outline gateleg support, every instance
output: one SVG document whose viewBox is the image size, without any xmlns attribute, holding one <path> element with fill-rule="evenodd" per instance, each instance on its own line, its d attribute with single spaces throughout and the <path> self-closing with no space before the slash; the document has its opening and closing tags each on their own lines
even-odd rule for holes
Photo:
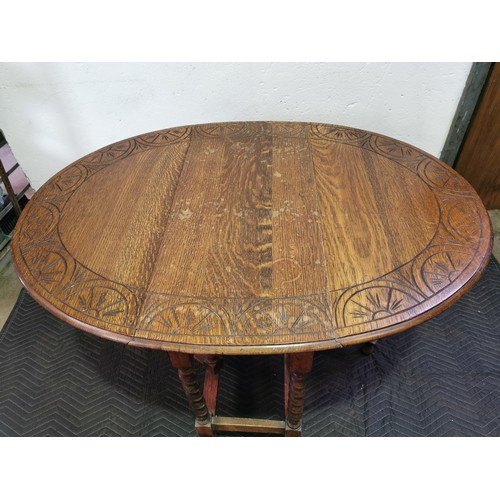
<svg viewBox="0 0 500 500">
<path fill-rule="evenodd" d="M 285 436 L 301 436 L 302 432 L 302 419 L 307 378 L 312 368 L 314 352 L 307 352 L 305 353 L 291 353 L 285 355 Z"/>
<path fill-rule="evenodd" d="M 212 423 L 212 418 L 196 378 L 196 374 L 192 362 L 192 355 L 183 353 L 169 352 L 168 354 L 172 364 L 178 371 L 178 375 L 187 398 L 191 408 L 195 416 L 195 427 L 196 431 L 199 436 L 213 436 Z"/>
<path fill-rule="evenodd" d="M 194 359 L 201 363 L 205 368 L 204 388 L 203 393 L 207 407 L 212 416 L 214 416 L 216 411 L 217 398 L 220 370 L 222 365 L 222 361 L 221 357 L 214 355 L 194 355 Z"/>
</svg>

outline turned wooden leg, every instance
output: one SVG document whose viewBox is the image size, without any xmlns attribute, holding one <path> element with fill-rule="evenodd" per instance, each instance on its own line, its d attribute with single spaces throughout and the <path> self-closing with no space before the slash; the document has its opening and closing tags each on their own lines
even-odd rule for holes
<svg viewBox="0 0 500 500">
<path fill-rule="evenodd" d="M 285 355 L 285 405 L 286 419 L 285 436 L 300 436 L 301 432 L 302 418 L 307 377 L 312 368 L 313 358 L 313 352 L 307 353 L 297 353 Z"/>
<path fill-rule="evenodd" d="M 205 366 L 205 374 L 204 389 L 203 393 L 208 409 L 212 415 L 215 415 L 217 399 L 217 395 L 220 369 L 222 364 L 222 360 L 219 356 L 213 355 L 194 355 L 194 358 L 199 362 Z"/>
<path fill-rule="evenodd" d="M 213 436 L 211 424 L 211 416 L 202 393 L 198 384 L 195 371 L 192 365 L 192 356 L 184 353 L 177 353 L 169 352 L 169 357 L 173 366 L 178 369 L 178 375 L 187 398 L 195 417 L 195 425 L 198 435 L 203 436 Z"/>
</svg>

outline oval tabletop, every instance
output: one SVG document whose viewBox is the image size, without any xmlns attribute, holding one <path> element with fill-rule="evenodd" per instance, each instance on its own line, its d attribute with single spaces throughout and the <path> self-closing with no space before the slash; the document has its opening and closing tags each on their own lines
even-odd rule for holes
<svg viewBox="0 0 500 500">
<path fill-rule="evenodd" d="M 85 331 L 132 345 L 193 353 L 279 353 L 328 349 L 379 338 L 406 329 L 436 315 L 470 289 L 487 265 L 492 245 L 492 232 L 487 212 L 472 187 L 452 169 L 425 152 L 394 139 L 361 130 L 325 124 L 285 122 L 236 122 L 171 128 L 126 139 L 85 156 L 53 177 L 33 196 L 17 225 L 12 244 L 13 258 L 19 277 L 30 294 L 56 316 Z"/>
</svg>

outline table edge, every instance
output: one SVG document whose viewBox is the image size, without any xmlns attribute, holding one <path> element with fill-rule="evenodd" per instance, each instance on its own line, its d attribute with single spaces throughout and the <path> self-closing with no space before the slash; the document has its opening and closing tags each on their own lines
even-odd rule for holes
<svg viewBox="0 0 500 500">
<path fill-rule="evenodd" d="M 109 340 L 135 347 L 146 348 L 157 350 L 195 354 L 199 353 L 208 354 L 234 355 L 279 354 L 320 351 L 334 349 L 381 339 L 407 330 L 433 318 L 451 306 L 472 289 L 482 276 L 492 256 L 493 240 L 493 233 L 489 217 L 490 237 L 487 251 L 480 265 L 466 283 L 451 295 L 433 307 L 407 320 L 378 329 L 335 339 L 290 344 L 248 345 L 210 345 L 179 343 L 139 338 L 106 330 L 83 322 L 62 312 L 26 284 L 18 273 L 18 277 L 28 294 L 45 309 L 59 319 L 72 326 L 84 332 Z M 13 252 L 12 261 L 17 274 L 18 269 L 16 258 Z"/>
<path fill-rule="evenodd" d="M 490 238 L 487 244 L 484 240 L 479 246 L 486 250 L 481 261 L 469 278 L 461 287 L 437 304 L 417 315 L 397 323 L 366 332 L 356 333 L 337 339 L 309 341 L 302 343 L 258 345 L 210 345 L 181 343 L 158 340 L 152 340 L 114 332 L 86 323 L 63 312 L 45 299 L 33 288 L 24 282 L 19 271 L 21 267 L 17 264 L 17 253 L 12 251 L 12 259 L 17 275 L 27 292 L 43 307 L 59 319 L 85 332 L 107 339 L 134 346 L 169 351 L 193 353 L 198 352 L 218 354 L 266 354 L 323 350 L 332 349 L 382 338 L 408 329 L 430 319 L 446 309 L 466 294 L 481 277 L 489 261 L 493 244 L 493 233 L 489 217 L 477 193 L 471 186 L 473 192 L 480 204 L 480 209 L 487 223 L 484 227 Z M 431 158 L 449 169 L 454 170 L 443 161 L 418 147 L 401 140 L 372 131 L 335 124 L 321 122 L 299 121 L 268 121 L 257 120 L 251 121 L 216 122 L 203 124 L 179 125 L 122 139 L 101 149 L 144 135 L 151 133 L 180 128 L 208 125 L 239 123 L 299 123 L 311 125 L 323 125 L 331 127 L 338 127 L 366 133 L 407 145 L 413 149 Z M 85 155 L 63 169 L 68 169 L 83 159 Z M 48 180 L 45 185 L 61 174 L 61 170 Z M 18 224 L 25 218 L 23 212 Z M 443 292 L 439 292 L 436 297 L 440 296 Z M 98 149 L 88 154 L 96 153 Z M 134 331 L 134 326 L 129 329 Z"/>
</svg>

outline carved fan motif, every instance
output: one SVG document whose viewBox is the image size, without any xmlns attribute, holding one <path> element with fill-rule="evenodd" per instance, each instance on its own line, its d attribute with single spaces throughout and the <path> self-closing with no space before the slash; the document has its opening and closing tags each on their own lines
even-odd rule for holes
<svg viewBox="0 0 500 500">
<path fill-rule="evenodd" d="M 49 233 L 53 230 L 57 221 L 56 214 L 54 208 L 46 205 L 35 205 L 27 208 L 26 210 L 29 210 L 29 222 L 23 225 L 20 231 L 20 236 L 25 244 L 29 246 L 38 241 L 46 238 Z"/>
<path fill-rule="evenodd" d="M 298 138 L 305 137 L 306 128 L 304 124 L 298 123 L 276 122 L 272 124 L 272 132 L 273 136 L 291 137 Z"/>
<path fill-rule="evenodd" d="M 54 181 L 55 186 L 62 192 L 66 192 L 71 190 L 78 185 L 83 178 L 85 174 L 81 169 L 77 167 L 73 167 L 57 177 Z"/>
<path fill-rule="evenodd" d="M 271 301 L 267 304 L 260 304 L 254 307 L 249 316 L 243 320 L 243 334 L 252 335 L 293 335 L 306 334 L 316 332 L 321 332 L 329 328 L 331 331 L 331 324 L 322 312 L 313 305 L 293 302 L 283 303 Z"/>
<path fill-rule="evenodd" d="M 35 248 L 34 250 L 26 254 L 26 259 L 30 267 L 33 271 L 33 275 L 37 282 L 49 290 L 51 290 L 63 280 L 67 269 L 67 265 L 63 256 L 57 252 L 53 251 L 47 251 L 42 248 Z"/>
<path fill-rule="evenodd" d="M 110 321 L 119 318 L 125 318 L 128 316 L 129 304 L 127 299 L 124 295 L 114 288 L 96 285 L 83 287 L 72 291 L 66 296 L 66 300 L 71 306 L 76 308 L 84 314 L 93 317 Z"/>
<path fill-rule="evenodd" d="M 359 291 L 350 296 L 343 308 L 343 318 L 344 324 L 353 324 L 373 321 L 385 318 L 402 312 L 405 310 L 414 306 L 419 302 L 417 298 L 399 289 L 387 286 L 373 286 Z"/>
<path fill-rule="evenodd" d="M 427 156 L 411 146 L 389 138 L 381 137 L 375 137 L 373 142 L 375 151 L 376 151 L 397 161 L 406 160 L 412 160 L 424 158 Z"/>
<path fill-rule="evenodd" d="M 195 303 L 182 303 L 170 305 L 166 304 L 159 308 L 146 323 L 143 329 L 171 335 L 223 335 L 226 330 L 225 326 L 219 315 L 213 310 L 208 307 Z"/>
<path fill-rule="evenodd" d="M 125 140 L 109 146 L 103 148 L 87 156 L 82 159 L 86 164 L 97 164 L 101 165 L 103 164 L 112 163 L 118 160 L 127 156 L 131 151 L 134 143 L 130 140 Z"/>
<path fill-rule="evenodd" d="M 164 130 L 143 135 L 137 138 L 137 142 L 138 141 L 147 145 L 154 146 L 162 146 L 168 144 L 177 142 L 185 139 L 189 137 L 191 130 L 188 126 L 183 128 L 171 129 Z"/>
<path fill-rule="evenodd" d="M 223 137 L 234 135 L 244 130 L 245 128 L 245 123 L 227 123 L 225 124 L 211 124 L 199 126 L 197 130 L 200 135 L 214 138 Z"/>
<path fill-rule="evenodd" d="M 319 124 L 317 125 L 313 125 L 311 131 L 316 137 L 342 143 L 356 143 L 368 137 L 368 133 L 358 130 L 342 127 Z"/>
<path fill-rule="evenodd" d="M 466 200 L 458 203 L 448 210 L 446 220 L 446 227 L 467 242 L 477 242 L 481 233 L 480 218 L 476 207 L 472 200 Z"/>
<path fill-rule="evenodd" d="M 453 192 L 465 192 L 471 189 L 464 180 L 453 174 L 444 167 L 440 165 L 434 160 L 427 160 L 422 164 L 423 172 L 421 175 L 423 179 L 431 183 L 432 186 L 438 187 L 442 190 Z"/>
<path fill-rule="evenodd" d="M 435 254 L 426 259 L 422 265 L 421 270 L 422 276 L 425 282 L 430 289 L 436 292 L 451 284 L 454 280 L 458 278 L 470 260 L 470 255 L 463 253 L 448 251 L 444 251 Z"/>
</svg>

